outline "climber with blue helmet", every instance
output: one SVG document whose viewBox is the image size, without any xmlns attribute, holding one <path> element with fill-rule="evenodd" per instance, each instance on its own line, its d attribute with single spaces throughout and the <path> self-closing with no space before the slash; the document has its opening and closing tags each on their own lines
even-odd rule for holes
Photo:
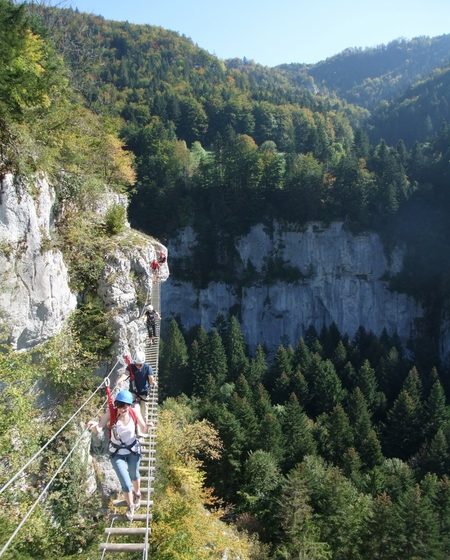
<svg viewBox="0 0 450 560">
<path fill-rule="evenodd" d="M 91 420 L 87 426 L 91 431 L 99 431 L 107 426 L 110 428 L 110 437 L 109 448 L 111 463 L 119 479 L 128 508 L 126 516 L 129 520 L 133 520 L 134 512 L 140 507 L 140 477 L 139 470 L 141 455 L 140 443 L 137 436 L 138 426 L 141 432 L 146 433 L 148 428 L 139 408 L 133 408 L 133 394 L 127 390 L 120 390 L 115 397 L 113 409 L 106 412 L 98 422 Z"/>
</svg>

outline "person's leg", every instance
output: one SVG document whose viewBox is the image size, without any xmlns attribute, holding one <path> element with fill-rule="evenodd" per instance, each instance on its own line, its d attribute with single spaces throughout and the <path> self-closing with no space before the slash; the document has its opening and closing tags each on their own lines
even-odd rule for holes
<svg viewBox="0 0 450 560">
<path fill-rule="evenodd" d="M 128 463 L 129 472 L 133 487 L 133 497 L 135 509 L 138 509 L 140 505 L 141 494 L 140 485 L 140 476 L 139 469 L 141 456 L 137 455 L 131 454 L 129 458 Z"/>
<path fill-rule="evenodd" d="M 147 423 L 148 409 L 148 403 L 146 399 L 148 398 L 147 395 L 143 395 L 143 398 L 146 400 L 141 399 L 140 398 L 139 403 L 141 414 L 145 422 Z M 138 431 L 139 433 L 139 428 Z"/>
<path fill-rule="evenodd" d="M 127 455 L 120 455 L 116 454 L 115 456 L 111 457 L 111 462 L 114 469 L 119 479 L 125 500 L 130 511 L 133 507 L 132 482 L 129 471 L 128 462 L 127 460 L 129 456 Z"/>
</svg>

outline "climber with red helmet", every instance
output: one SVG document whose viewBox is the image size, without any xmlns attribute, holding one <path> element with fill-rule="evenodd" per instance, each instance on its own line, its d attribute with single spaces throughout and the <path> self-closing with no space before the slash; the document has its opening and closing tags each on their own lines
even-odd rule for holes
<svg viewBox="0 0 450 560">
<path fill-rule="evenodd" d="M 93 420 L 89 421 L 87 426 L 90 430 L 99 432 L 107 426 L 110 430 L 109 452 L 112 465 L 119 479 L 125 500 L 128 507 L 126 514 L 127 519 L 132 520 L 135 512 L 139 507 L 141 494 L 139 468 L 141 456 L 141 449 L 137 434 L 138 426 L 142 433 L 147 433 L 148 428 L 139 408 L 133 408 L 133 396 L 130 391 L 122 390 L 117 393 L 114 402 L 114 411 L 107 411 L 98 422 Z"/>
</svg>

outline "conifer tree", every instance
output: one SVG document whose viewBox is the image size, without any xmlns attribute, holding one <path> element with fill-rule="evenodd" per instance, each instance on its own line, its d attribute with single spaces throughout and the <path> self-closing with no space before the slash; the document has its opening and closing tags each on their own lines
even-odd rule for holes
<svg viewBox="0 0 450 560">
<path fill-rule="evenodd" d="M 357 385 L 361 390 L 366 400 L 368 407 L 373 411 L 375 406 L 377 395 L 377 382 L 374 369 L 370 365 L 369 361 L 365 360 L 359 370 L 357 380 Z"/>
<path fill-rule="evenodd" d="M 314 521 L 314 512 L 311 503 L 310 495 L 304 475 L 303 469 L 299 466 L 290 471 L 284 482 L 279 502 L 280 506 L 278 516 L 283 537 L 282 543 L 278 548 L 279 557 L 287 559 L 304 558 L 311 560 L 331 560 L 332 556 L 331 547 L 321 537 L 319 528 Z"/>
<path fill-rule="evenodd" d="M 342 385 L 330 360 L 324 360 L 323 362 L 318 354 L 313 354 L 310 365 L 306 373 L 306 377 L 310 392 L 310 402 L 308 406 L 314 416 L 322 412 L 330 411 L 335 405 L 341 401 L 344 395 Z"/>
<path fill-rule="evenodd" d="M 188 352 L 186 343 L 175 319 L 172 319 L 169 324 L 167 335 L 164 339 L 164 344 L 161 352 L 159 373 L 160 379 L 160 390 L 163 396 L 172 396 L 177 395 L 182 392 L 189 394 L 192 390 L 192 378 L 188 376 Z"/>
<path fill-rule="evenodd" d="M 235 385 L 235 390 L 238 395 L 242 398 L 246 398 L 249 402 L 253 402 L 253 393 L 244 375 L 241 374 L 237 379 Z"/>
<path fill-rule="evenodd" d="M 189 354 L 189 368 L 192 373 L 193 379 L 193 393 L 198 396 L 202 395 L 204 391 L 204 387 L 209 373 L 207 367 L 207 362 L 206 358 L 208 345 L 208 336 L 205 330 L 200 326 L 196 337 L 192 343 Z"/>
<path fill-rule="evenodd" d="M 403 461 L 397 458 L 390 459 L 385 459 L 380 467 L 380 474 L 383 479 L 384 489 L 392 498 L 393 500 L 397 502 L 402 494 L 407 490 L 413 487 L 415 482 L 414 475 L 410 466 Z"/>
<path fill-rule="evenodd" d="M 309 367 L 311 356 L 311 354 L 309 349 L 303 338 L 301 338 L 298 343 L 294 351 L 294 367 L 298 367 L 301 371 L 305 371 Z"/>
<path fill-rule="evenodd" d="M 336 369 L 339 370 L 347 363 L 347 351 L 341 339 L 339 341 L 332 354 L 331 359 Z"/>
<path fill-rule="evenodd" d="M 353 430 L 355 446 L 360 456 L 362 461 L 367 467 L 371 468 L 382 463 L 383 457 L 380 443 L 377 435 L 372 426 L 370 415 L 365 398 L 358 386 L 349 397 L 348 412 Z"/>
<path fill-rule="evenodd" d="M 450 448 L 446 437 L 442 429 L 438 429 L 431 441 L 428 445 L 421 459 L 422 470 L 426 472 L 433 472 L 442 475 L 449 472 L 450 464 Z"/>
<path fill-rule="evenodd" d="M 386 449 L 389 456 L 395 456 L 405 460 L 417 451 L 421 438 L 421 409 L 418 404 L 417 400 L 406 391 L 402 390 L 388 413 L 385 434 Z"/>
<path fill-rule="evenodd" d="M 341 465 L 343 457 L 348 448 L 353 447 L 353 435 L 348 417 L 341 405 L 338 405 L 327 415 L 325 423 L 327 428 L 327 438 L 325 444 L 324 452 L 325 456 L 338 465 Z"/>
<path fill-rule="evenodd" d="M 263 348 L 260 344 L 256 348 L 255 355 L 253 359 L 251 359 L 248 374 L 248 380 L 251 386 L 255 386 L 262 382 L 265 378 L 267 371 L 267 367 L 266 356 Z"/>
<path fill-rule="evenodd" d="M 293 369 L 292 364 L 292 358 L 288 350 L 284 346 L 280 345 L 277 350 L 275 355 L 274 364 L 272 370 L 272 376 L 275 380 L 284 374 L 289 380 L 291 378 Z"/>
<path fill-rule="evenodd" d="M 237 393 L 233 393 L 230 402 L 230 410 L 238 420 L 245 435 L 245 442 L 242 449 L 248 451 L 257 449 L 259 432 L 259 422 L 250 401 L 245 396 L 241 397 Z"/>
<path fill-rule="evenodd" d="M 228 372 L 226 357 L 221 337 L 216 329 L 213 329 L 208 336 L 208 343 L 206 351 L 206 366 L 209 374 L 211 374 L 215 380 L 218 386 L 223 384 L 227 378 Z"/>
<path fill-rule="evenodd" d="M 407 391 L 410 396 L 414 401 L 417 409 L 421 409 L 422 405 L 422 383 L 418 372 L 415 366 L 409 372 L 403 384 L 403 390 Z"/>
<path fill-rule="evenodd" d="M 373 468 L 378 465 L 381 465 L 384 459 L 380 442 L 377 434 L 373 428 L 368 433 L 366 439 L 361 442 L 361 456 L 365 464 L 369 469 Z"/>
<path fill-rule="evenodd" d="M 347 361 L 344 365 L 341 371 L 340 377 L 345 388 L 351 390 L 356 387 L 357 383 L 357 373 L 354 367 L 350 361 Z"/>
<path fill-rule="evenodd" d="M 405 533 L 405 524 L 398 511 L 389 494 L 384 492 L 375 497 L 373 504 L 372 513 L 367 522 L 361 547 L 361 558 L 373 560 L 397 560 L 402 557 L 400 555 L 400 542 L 399 537 Z"/>
<path fill-rule="evenodd" d="M 277 403 L 281 403 L 285 402 L 289 394 L 292 389 L 292 384 L 291 379 L 286 372 L 281 372 L 278 376 L 274 381 L 273 389 L 272 393 L 274 402 Z"/>
<path fill-rule="evenodd" d="M 245 445 L 245 433 L 240 423 L 234 415 L 224 405 L 212 404 L 208 409 L 206 417 L 214 426 L 218 431 L 220 439 L 223 442 L 224 450 L 219 461 L 212 462 L 209 468 L 210 474 L 216 482 L 216 489 L 220 495 L 229 499 L 234 498 L 234 494 L 238 489 L 240 477 L 242 456 Z"/>
<path fill-rule="evenodd" d="M 362 463 L 361 459 L 357 450 L 353 447 L 349 447 L 345 452 L 342 457 L 341 462 L 342 469 L 346 477 L 358 486 L 359 486 L 361 477 L 360 474 Z"/>
<path fill-rule="evenodd" d="M 256 389 L 255 394 L 255 410 L 257 414 L 259 420 L 261 421 L 265 415 L 272 412 L 272 406 L 268 392 L 266 390 L 262 384 L 259 384 Z"/>
<path fill-rule="evenodd" d="M 298 399 L 302 406 L 305 406 L 309 399 L 309 391 L 308 384 L 302 372 L 297 368 L 294 373 L 293 378 L 293 386 L 294 392 L 298 398 Z"/>
<path fill-rule="evenodd" d="M 283 457 L 284 447 L 283 434 L 279 420 L 273 412 L 268 412 L 263 417 L 260 423 L 258 441 L 258 447 L 263 450 L 270 452 L 277 462 L 279 463 Z"/>
<path fill-rule="evenodd" d="M 429 437 L 436 433 L 449 419 L 449 414 L 446 403 L 445 393 L 439 380 L 437 379 L 432 386 L 424 406 L 425 432 Z"/>
<path fill-rule="evenodd" d="M 269 451 L 258 450 L 250 453 L 244 465 L 244 470 L 243 477 L 244 481 L 239 493 L 244 502 L 245 511 L 254 515 L 262 521 L 269 521 L 263 525 L 270 528 L 270 515 L 274 509 L 275 493 L 281 482 L 281 475 L 276 460 Z M 271 533 L 270 529 L 267 533 Z"/>
<path fill-rule="evenodd" d="M 400 498 L 398 506 L 399 514 L 404 522 L 405 531 L 399 535 L 399 540 L 401 544 L 400 551 L 400 557 L 407 558 L 412 558 L 420 560 L 427 560 L 440 557 L 439 530 L 439 521 L 428 496 L 424 495 L 417 484 L 407 490 Z"/>
<path fill-rule="evenodd" d="M 285 470 L 289 470 L 303 459 L 305 455 L 310 455 L 315 453 L 316 447 L 311 429 L 310 422 L 299 403 L 296 395 L 292 392 L 285 407 L 285 414 L 283 424 L 283 433 L 286 444 L 284 463 Z"/>
<path fill-rule="evenodd" d="M 231 380 L 235 380 L 242 373 L 245 375 L 248 369 L 248 360 L 246 356 L 245 344 L 243 335 L 238 321 L 235 316 L 231 316 L 228 325 L 225 341 L 225 347 L 228 360 L 229 374 Z"/>
<path fill-rule="evenodd" d="M 395 346 L 392 346 L 389 350 L 386 355 L 381 358 L 376 369 L 377 378 L 382 392 L 384 392 L 388 399 L 389 400 L 393 399 L 400 391 L 404 378 L 403 367 L 401 363 L 399 352 Z"/>
</svg>

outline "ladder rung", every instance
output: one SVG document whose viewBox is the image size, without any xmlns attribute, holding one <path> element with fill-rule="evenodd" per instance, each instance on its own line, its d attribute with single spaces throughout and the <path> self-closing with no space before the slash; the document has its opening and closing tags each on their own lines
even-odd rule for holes
<svg viewBox="0 0 450 560">
<path fill-rule="evenodd" d="M 127 506 L 127 502 L 123 499 L 116 499 L 118 500 L 113 500 L 113 505 L 117 507 L 126 506 Z M 145 508 L 147 505 L 147 501 L 144 497 L 144 500 L 141 496 L 141 505 L 140 507 L 144 506 Z M 150 506 L 154 505 L 153 504 L 153 502 L 151 499 L 150 501 Z"/>
<path fill-rule="evenodd" d="M 133 519 L 135 521 L 143 521 L 147 520 L 147 514 L 143 513 L 135 513 Z M 149 519 L 152 519 L 152 513 L 149 513 Z"/>
<path fill-rule="evenodd" d="M 122 535 L 141 534 L 145 534 L 146 532 L 146 528 L 136 527 L 117 527 L 113 528 L 105 528 L 105 533 L 111 535 Z"/>
<path fill-rule="evenodd" d="M 99 546 L 101 550 L 105 550 L 109 552 L 135 552 L 144 551 L 146 547 L 145 543 L 101 543 Z"/>
<path fill-rule="evenodd" d="M 155 477 L 151 476 L 149 477 L 145 476 L 141 476 L 140 478 L 141 482 L 149 482 L 149 481 L 151 482 L 155 480 Z"/>
</svg>

